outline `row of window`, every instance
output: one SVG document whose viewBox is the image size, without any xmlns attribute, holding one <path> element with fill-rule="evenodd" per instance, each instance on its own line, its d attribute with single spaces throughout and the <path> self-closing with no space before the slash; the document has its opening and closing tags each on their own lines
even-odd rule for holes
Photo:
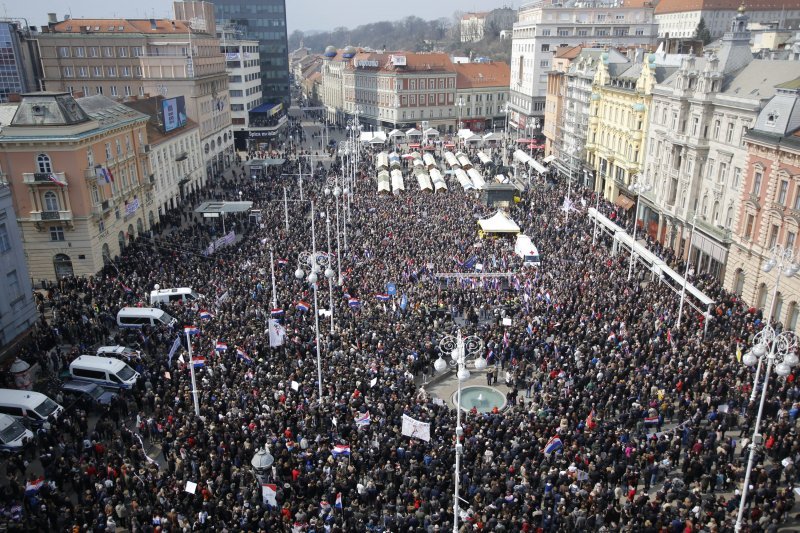
<svg viewBox="0 0 800 533">
<path fill-rule="evenodd" d="M 116 47 L 112 46 L 102 46 L 104 47 L 94 46 L 87 47 L 79 46 L 74 47 L 64 46 L 60 46 L 57 50 L 57 54 L 59 58 L 68 58 L 72 57 L 81 58 L 89 57 L 90 58 L 139 57 L 143 55 L 143 51 L 142 47 L 134 46 L 133 47 L 121 46 Z"/>
<path fill-rule="evenodd" d="M 142 77 L 143 73 L 141 66 L 132 67 L 128 66 L 116 67 L 118 66 L 95 66 L 91 67 L 87 66 L 64 66 L 62 72 L 64 78 L 72 78 L 76 77 L 83 78 L 106 78 L 129 77 Z"/>
<path fill-rule="evenodd" d="M 66 87 L 67 91 L 72 95 L 76 90 L 81 92 L 86 96 L 94 94 L 98 94 L 102 95 L 105 94 L 105 90 L 103 86 L 97 86 L 91 87 L 86 85 L 78 87 L 70 85 Z M 130 85 L 124 85 L 121 92 L 117 85 L 111 85 L 108 89 L 109 95 L 114 97 L 122 95 L 125 96 L 133 96 L 134 91 Z M 143 86 L 138 86 L 138 96 L 144 96 L 145 90 Z"/>
</svg>

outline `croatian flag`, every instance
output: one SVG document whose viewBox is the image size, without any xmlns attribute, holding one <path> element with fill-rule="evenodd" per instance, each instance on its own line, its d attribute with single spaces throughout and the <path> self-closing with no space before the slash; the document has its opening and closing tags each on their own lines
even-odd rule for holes
<svg viewBox="0 0 800 533">
<path fill-rule="evenodd" d="M 335 503 L 335 508 L 339 509 L 343 509 L 342 500 L 342 495 L 340 491 L 336 496 Z"/>
<path fill-rule="evenodd" d="M 132 293 L 133 291 L 130 287 L 126 286 L 120 279 L 120 284 L 123 289 L 126 293 Z"/>
<path fill-rule="evenodd" d="M 390 300 L 390 296 L 386 294 L 376 294 L 375 297 L 378 301 L 385 302 L 389 301 Z"/>
<path fill-rule="evenodd" d="M 206 310 L 199 310 L 199 315 L 201 319 L 209 319 L 213 318 L 214 315 L 210 312 Z"/>
<path fill-rule="evenodd" d="M 355 421 L 356 425 L 360 427 L 369 425 L 371 420 L 369 410 L 365 413 L 355 418 Z"/>
<path fill-rule="evenodd" d="M 184 331 L 185 333 L 190 335 L 199 334 L 199 329 L 196 327 L 192 325 L 193 326 L 186 326 L 184 327 Z"/>
<path fill-rule="evenodd" d="M 563 448 L 563 444 L 560 438 L 554 435 L 548 442 L 543 450 L 545 454 L 549 454 L 559 450 Z"/>
<path fill-rule="evenodd" d="M 284 310 L 280 308 L 273 308 L 271 311 L 271 315 L 273 318 L 277 318 L 282 316 L 284 314 Z"/>
<path fill-rule="evenodd" d="M 206 362 L 205 357 L 202 356 L 192 357 L 192 362 L 195 369 L 204 367 Z"/>
<path fill-rule="evenodd" d="M 310 304 L 306 302 L 301 300 L 296 305 L 296 309 L 300 311 L 305 312 L 309 311 L 310 307 Z"/>
<path fill-rule="evenodd" d="M 25 495 L 35 494 L 39 491 L 44 484 L 46 480 L 42 477 L 35 479 L 27 482 L 25 488 Z"/>
<path fill-rule="evenodd" d="M 350 457 L 350 445 L 337 445 L 332 449 L 331 454 L 335 457 L 345 456 Z"/>
<path fill-rule="evenodd" d="M 244 360 L 247 364 L 252 364 L 253 361 L 251 357 L 245 352 L 240 348 L 237 347 L 237 357 L 240 359 Z"/>
<path fill-rule="evenodd" d="M 657 416 L 649 416 L 644 419 L 644 423 L 647 425 L 657 425 L 659 422 L 659 417 Z"/>
<path fill-rule="evenodd" d="M 279 266 L 283 266 L 289 263 L 287 259 L 278 259 L 277 262 Z"/>
<path fill-rule="evenodd" d="M 352 297 L 348 299 L 348 305 L 352 308 L 356 308 L 360 306 L 361 304 L 360 300 Z"/>
<path fill-rule="evenodd" d="M 48 174 L 48 179 L 54 183 L 62 187 L 67 185 L 66 182 L 61 181 L 55 174 L 51 173 Z"/>
<path fill-rule="evenodd" d="M 223 352 L 227 350 L 227 344 L 219 341 L 217 341 L 215 346 L 215 350 L 218 352 Z"/>
</svg>

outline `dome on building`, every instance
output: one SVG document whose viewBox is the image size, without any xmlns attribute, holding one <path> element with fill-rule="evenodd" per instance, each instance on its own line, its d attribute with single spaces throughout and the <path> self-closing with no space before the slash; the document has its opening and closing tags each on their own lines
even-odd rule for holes
<svg viewBox="0 0 800 533">
<path fill-rule="evenodd" d="M 330 58 L 335 57 L 337 53 L 337 49 L 333 46 L 332 45 L 327 47 L 326 48 L 324 52 L 324 56 Z"/>
<path fill-rule="evenodd" d="M 601 96 L 597 93 L 592 93 L 591 95 L 591 99 L 594 101 L 600 100 Z"/>
<path fill-rule="evenodd" d="M 352 46 L 349 46 L 349 45 L 344 48 L 343 53 L 343 57 L 346 58 L 350 58 L 354 57 L 356 53 L 356 49 Z"/>
<path fill-rule="evenodd" d="M 654 53 L 652 53 L 648 55 L 648 63 L 652 64 L 655 63 L 656 59 L 656 54 Z"/>
</svg>

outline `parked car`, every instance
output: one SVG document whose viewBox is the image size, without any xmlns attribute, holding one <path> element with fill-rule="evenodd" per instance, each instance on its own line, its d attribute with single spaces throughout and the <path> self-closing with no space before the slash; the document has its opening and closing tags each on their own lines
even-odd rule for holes
<svg viewBox="0 0 800 533">
<path fill-rule="evenodd" d="M 64 405 L 69 408 L 75 405 L 84 410 L 90 410 L 99 408 L 110 405 L 112 401 L 116 398 L 117 393 L 105 389 L 101 386 L 95 383 L 75 379 L 71 379 L 64 383 L 61 388 Z"/>
<path fill-rule="evenodd" d="M 34 436 L 32 432 L 26 428 L 16 419 L 10 415 L 0 414 L 0 452 L 6 453 L 19 451 L 31 441 Z"/>
</svg>

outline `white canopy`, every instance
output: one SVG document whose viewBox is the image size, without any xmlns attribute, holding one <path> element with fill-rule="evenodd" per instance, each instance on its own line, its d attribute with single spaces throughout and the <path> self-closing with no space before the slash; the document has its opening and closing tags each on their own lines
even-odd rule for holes
<svg viewBox="0 0 800 533">
<path fill-rule="evenodd" d="M 423 133 L 413 127 L 405 132 L 405 135 L 410 137 L 413 136 L 421 136 L 422 134 Z"/>
<path fill-rule="evenodd" d="M 391 193 L 390 180 L 389 172 L 384 170 L 378 173 L 378 179 L 377 177 L 378 185 L 378 193 Z"/>
<path fill-rule="evenodd" d="M 424 152 L 422 157 L 425 164 L 428 168 L 429 169 L 436 166 L 436 162 L 434 156 L 428 152 Z"/>
<path fill-rule="evenodd" d="M 498 211 L 495 215 L 486 219 L 482 219 L 478 221 L 478 225 L 485 233 L 519 233 L 520 229 L 516 223 L 505 215 L 502 211 Z"/>
<path fill-rule="evenodd" d="M 484 188 L 486 184 L 481 174 L 474 168 L 470 168 L 466 171 L 469 178 L 470 178 L 476 189 L 480 190 Z"/>
<path fill-rule="evenodd" d="M 464 170 L 460 168 L 456 168 L 454 171 L 457 180 L 462 187 L 464 191 L 470 190 L 475 188 L 472 182 L 469 178 Z"/>
<path fill-rule="evenodd" d="M 376 167 L 380 169 L 381 168 L 388 168 L 389 164 L 388 155 L 386 152 L 379 152 L 376 157 Z"/>
<path fill-rule="evenodd" d="M 513 154 L 513 156 L 514 160 L 519 162 L 523 164 L 526 164 L 532 159 L 528 154 L 521 150 L 517 149 Z"/>
<path fill-rule="evenodd" d="M 470 161 L 468 157 L 464 154 L 459 152 L 456 156 L 459 165 L 466 170 L 472 166 Z"/>
<path fill-rule="evenodd" d="M 453 153 L 449 151 L 445 151 L 447 152 L 444 152 L 444 158 L 447 164 L 451 167 L 457 166 L 459 165 L 458 161 Z"/>
<path fill-rule="evenodd" d="M 418 167 L 423 167 L 425 166 L 422 160 L 418 158 L 414 158 L 412 163 L 415 168 Z"/>
<path fill-rule="evenodd" d="M 485 165 L 493 163 L 493 160 L 487 155 L 482 152 L 478 152 L 477 155 L 478 159 L 480 160 L 481 164 Z"/>
<path fill-rule="evenodd" d="M 405 190 L 403 178 L 402 174 L 400 170 L 391 170 L 391 179 L 392 191 L 396 196 L 401 191 Z"/>
<path fill-rule="evenodd" d="M 483 139 L 480 135 L 476 134 L 474 134 L 464 139 L 466 143 L 467 142 L 470 143 L 477 142 L 481 142 Z"/>
<path fill-rule="evenodd" d="M 465 139 L 470 137 L 474 134 L 473 133 L 470 129 L 464 128 L 466 129 L 461 129 L 457 132 L 457 136 L 461 139 Z"/>
<path fill-rule="evenodd" d="M 420 170 L 416 175 L 416 177 L 420 190 L 426 191 L 433 191 L 433 186 L 429 175 L 423 171 Z"/>
<path fill-rule="evenodd" d="M 548 169 L 534 159 L 531 158 L 528 162 L 528 165 L 532 167 L 534 170 L 540 174 L 548 173 Z"/>
<path fill-rule="evenodd" d="M 406 135 L 405 133 L 397 129 L 395 129 L 391 131 L 388 136 L 391 138 L 397 137 L 401 137 Z"/>
<path fill-rule="evenodd" d="M 484 142 L 485 141 L 498 141 L 502 140 L 502 135 L 499 134 L 495 132 L 492 132 L 487 134 L 483 137 Z"/>
<path fill-rule="evenodd" d="M 556 159 L 556 156 L 552 154 L 544 158 L 542 162 L 545 164 L 549 164 L 550 163 Z"/>
<path fill-rule="evenodd" d="M 426 137 L 430 137 L 434 136 L 437 137 L 439 136 L 439 132 L 437 129 L 433 128 L 427 128 L 422 134 Z"/>
<path fill-rule="evenodd" d="M 388 157 L 391 168 L 398 168 L 398 170 L 401 166 L 400 155 L 395 152 L 391 152 Z"/>
<path fill-rule="evenodd" d="M 372 137 L 369 142 L 371 143 L 369 144 L 382 144 L 386 142 L 387 138 L 384 132 L 376 132 Z"/>
<path fill-rule="evenodd" d="M 446 183 L 439 169 L 434 167 L 434 168 L 429 169 L 430 176 L 431 176 L 435 192 L 439 192 L 441 190 L 448 190 Z"/>
</svg>

